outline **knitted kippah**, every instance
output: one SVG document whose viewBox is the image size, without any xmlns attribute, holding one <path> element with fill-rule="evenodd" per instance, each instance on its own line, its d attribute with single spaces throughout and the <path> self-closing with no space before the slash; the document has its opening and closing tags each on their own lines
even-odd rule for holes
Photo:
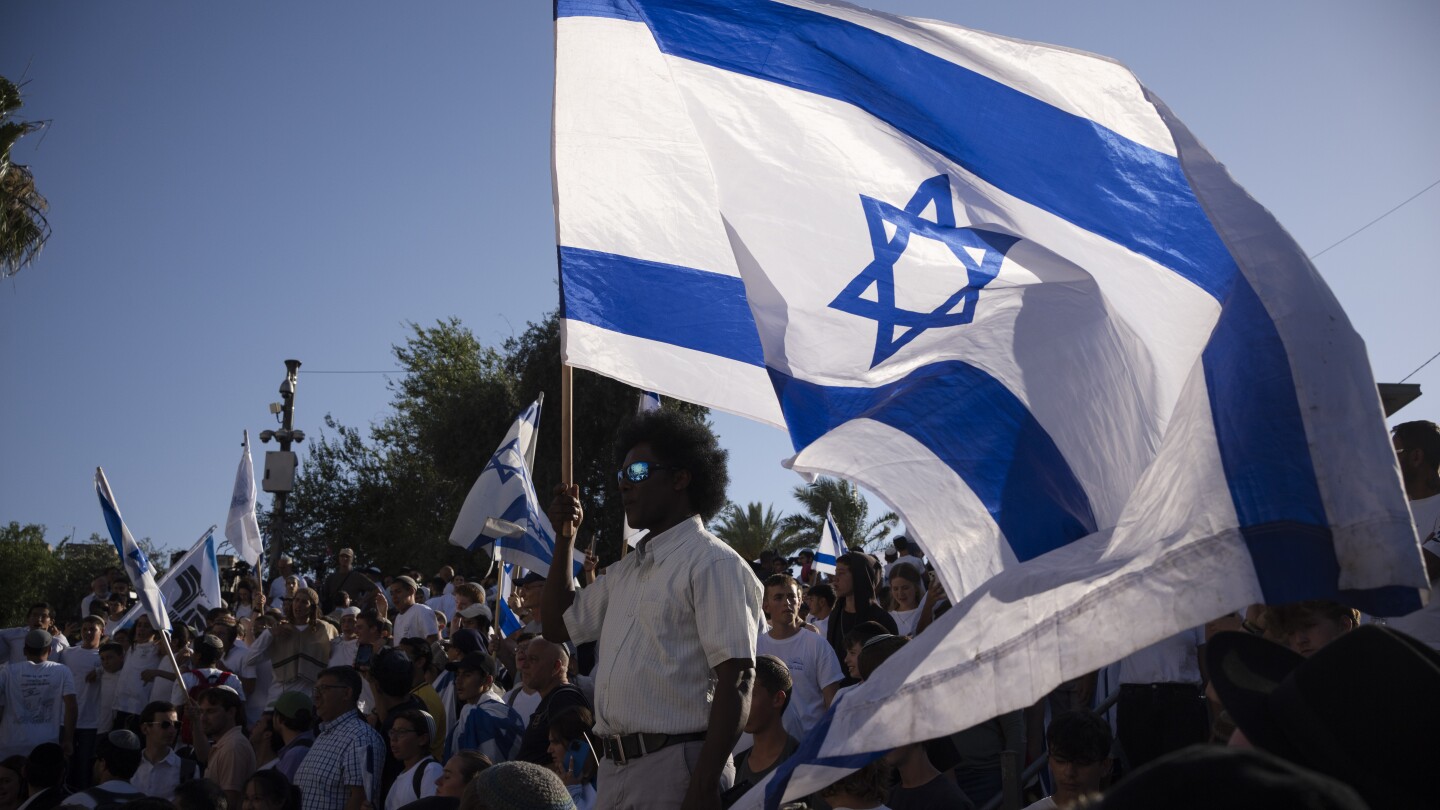
<svg viewBox="0 0 1440 810">
<path fill-rule="evenodd" d="M 488 810 L 575 810 L 575 806 L 567 789 L 559 777 L 550 770 L 537 764 L 520 761 L 510 761 L 487 768 L 476 777 L 478 792 Z"/>
</svg>

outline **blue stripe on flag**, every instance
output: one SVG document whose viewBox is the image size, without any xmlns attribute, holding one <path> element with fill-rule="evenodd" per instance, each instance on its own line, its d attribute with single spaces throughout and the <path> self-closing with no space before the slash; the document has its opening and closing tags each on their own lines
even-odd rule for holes
<svg viewBox="0 0 1440 810">
<path fill-rule="evenodd" d="M 124 525 L 114 505 L 101 493 L 99 498 L 103 516 L 114 545 L 123 564 L 126 558 L 123 541 Z"/>
<path fill-rule="evenodd" d="M 1397 587 L 1339 592 L 1340 568 L 1320 491 L 1286 349 L 1269 314 L 1247 279 L 1240 275 L 1234 285 L 1202 357 L 1219 451 L 1243 535 L 1267 604 L 1281 604 L 1305 599 L 1338 598 L 1370 614 L 1395 615 L 1421 607 L 1417 590 Z"/>
<path fill-rule="evenodd" d="M 615 332 L 666 343 L 758 366 L 763 364 L 763 353 L 741 278 L 586 249 L 561 246 L 560 253 L 562 288 L 562 317 L 587 323 Z"/>
<path fill-rule="evenodd" d="M 1066 112 L 995 80 L 854 23 L 768 0 L 637 0 L 643 16 L 662 52 L 704 64 L 828 97 L 859 107 L 1008 193 L 1165 266 L 1222 301 L 1237 271 L 1236 264 L 1191 191 L 1178 159 L 1136 143 L 1088 119 Z M 557 11 L 562 16 L 585 14 L 580 3 L 562 3 Z"/>
<path fill-rule="evenodd" d="M 884 755 L 886 751 L 827 757 L 820 756 L 820 751 L 825 742 L 835 715 L 836 703 L 831 706 L 817 723 L 805 735 L 795 752 L 776 769 L 765 794 L 765 807 L 769 810 L 777 810 L 783 802 L 784 793 L 795 770 L 806 765 L 814 765 L 855 770 L 863 767 Z"/>
<path fill-rule="evenodd" d="M 1018 398 L 988 373 L 958 360 L 924 366 L 898 381 L 874 388 L 823 386 L 770 371 L 797 453 L 832 429 L 852 419 L 865 418 L 886 424 L 913 437 L 949 466 L 984 503 L 1019 560 L 1029 560 L 1097 530 L 1089 498 L 1053 440 Z"/>
<path fill-rule="evenodd" d="M 555 4 L 555 17 L 583 16 L 613 18 L 631 21 L 642 21 L 631 0 L 558 0 Z"/>
</svg>

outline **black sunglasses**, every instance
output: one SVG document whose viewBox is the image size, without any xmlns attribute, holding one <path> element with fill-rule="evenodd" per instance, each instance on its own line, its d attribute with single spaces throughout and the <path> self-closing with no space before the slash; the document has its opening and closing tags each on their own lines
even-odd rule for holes
<svg viewBox="0 0 1440 810">
<path fill-rule="evenodd" d="M 645 461 L 637 461 L 623 467 L 617 472 L 617 482 L 622 484 L 627 480 L 632 483 L 640 483 L 648 479 L 652 470 L 669 470 L 673 471 L 683 469 L 681 466 L 663 465 Z"/>
<path fill-rule="evenodd" d="M 180 724 L 167 720 L 162 721 L 152 721 L 147 725 L 157 726 L 164 730 L 168 730 L 173 728 L 177 728 Z"/>
</svg>

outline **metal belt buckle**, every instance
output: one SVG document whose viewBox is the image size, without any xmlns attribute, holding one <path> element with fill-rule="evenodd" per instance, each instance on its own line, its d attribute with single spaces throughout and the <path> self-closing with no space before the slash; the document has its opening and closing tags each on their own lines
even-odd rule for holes
<svg viewBox="0 0 1440 810">
<path fill-rule="evenodd" d="M 617 734 L 606 738 L 613 746 L 613 752 L 610 757 L 615 764 L 620 765 L 627 765 L 628 761 L 625 753 L 621 736 Z"/>
</svg>

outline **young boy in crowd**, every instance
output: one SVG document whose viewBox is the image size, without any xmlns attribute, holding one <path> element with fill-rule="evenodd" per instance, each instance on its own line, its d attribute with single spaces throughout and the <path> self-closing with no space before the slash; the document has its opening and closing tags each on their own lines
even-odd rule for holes
<svg viewBox="0 0 1440 810">
<path fill-rule="evenodd" d="M 744 730 L 753 737 L 753 746 L 734 756 L 736 773 L 734 786 L 723 795 L 723 803 L 727 806 L 733 803 L 794 753 L 798 746 L 798 740 L 786 731 L 783 722 L 787 707 L 791 702 L 792 677 L 784 662 L 772 655 L 757 654 L 750 708 Z"/>
<path fill-rule="evenodd" d="M 1054 786 L 1054 794 L 1028 806 L 1025 810 L 1067 810 L 1082 796 L 1099 792 L 1112 770 L 1113 760 L 1111 756 L 1113 737 L 1109 724 L 1105 719 L 1085 710 L 1077 710 L 1063 713 L 1053 718 L 1046 732 L 1049 755 L 1048 764 Z"/>
<path fill-rule="evenodd" d="M 763 606 L 771 628 L 757 639 L 757 655 L 773 655 L 785 663 L 794 684 L 784 722 L 787 732 L 800 739 L 821 717 L 830 704 L 844 677 L 832 649 L 824 636 L 806 629 L 799 615 L 800 594 L 798 584 L 789 574 L 773 574 L 766 579 Z"/>
</svg>

